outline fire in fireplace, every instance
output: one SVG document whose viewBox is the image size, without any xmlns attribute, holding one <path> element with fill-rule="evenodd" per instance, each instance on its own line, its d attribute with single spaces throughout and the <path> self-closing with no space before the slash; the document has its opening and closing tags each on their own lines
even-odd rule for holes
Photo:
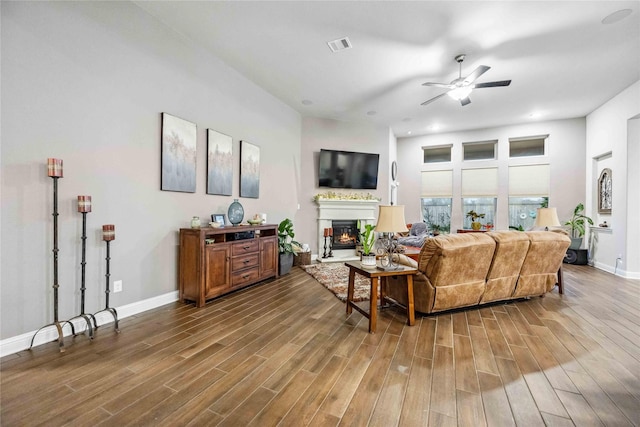
<svg viewBox="0 0 640 427">
<path fill-rule="evenodd" d="M 358 237 L 357 220 L 332 220 L 333 236 L 333 250 L 348 249 L 355 249 L 358 241 Z"/>
</svg>

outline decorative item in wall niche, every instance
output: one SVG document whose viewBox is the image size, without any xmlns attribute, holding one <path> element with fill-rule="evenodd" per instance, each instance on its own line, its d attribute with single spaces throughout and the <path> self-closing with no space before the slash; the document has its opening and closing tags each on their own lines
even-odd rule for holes
<svg viewBox="0 0 640 427">
<path fill-rule="evenodd" d="M 179 118 L 166 113 L 162 113 L 162 125 L 161 190 L 169 191 L 188 192 L 196 192 L 196 165 L 197 143 L 197 129 L 196 124 Z"/>
<path fill-rule="evenodd" d="M 259 169 L 260 165 L 260 148 L 255 145 L 241 140 L 240 183 L 240 196 L 242 197 L 259 198 L 260 173 Z"/>
<path fill-rule="evenodd" d="M 612 210 L 612 171 L 608 168 L 604 168 L 600 174 L 598 181 L 598 213 L 603 214 L 611 214 Z"/>
<path fill-rule="evenodd" d="M 218 195 L 232 195 L 233 168 L 232 159 L 233 161 L 232 150 L 232 137 L 223 134 L 211 129 L 207 129 L 207 144 L 208 148 L 207 163 L 207 194 Z"/>
</svg>

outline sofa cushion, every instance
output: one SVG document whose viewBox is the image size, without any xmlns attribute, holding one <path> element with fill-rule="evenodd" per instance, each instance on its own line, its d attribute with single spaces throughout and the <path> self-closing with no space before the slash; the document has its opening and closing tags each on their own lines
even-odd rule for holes
<svg viewBox="0 0 640 427">
<path fill-rule="evenodd" d="M 530 245 L 530 239 L 527 234 L 519 231 L 492 231 L 494 232 L 485 233 L 495 240 L 496 246 L 491 265 L 487 277 L 485 292 L 481 300 L 482 303 L 507 299 L 511 298 L 514 292 L 519 275 Z"/>
<path fill-rule="evenodd" d="M 530 240 L 530 246 L 522 266 L 516 288 L 512 297 L 518 297 L 538 295 L 544 294 L 552 289 L 557 282 L 557 274 L 567 250 L 571 242 L 570 238 L 564 234 L 545 231 L 527 231 L 526 233 Z"/>
<path fill-rule="evenodd" d="M 483 233 L 445 234 L 428 240 L 422 248 L 419 260 L 418 270 L 422 271 L 435 291 L 432 311 L 436 311 L 477 304 L 484 293 L 485 280 L 491 264 L 495 247 L 495 240 Z"/>
</svg>

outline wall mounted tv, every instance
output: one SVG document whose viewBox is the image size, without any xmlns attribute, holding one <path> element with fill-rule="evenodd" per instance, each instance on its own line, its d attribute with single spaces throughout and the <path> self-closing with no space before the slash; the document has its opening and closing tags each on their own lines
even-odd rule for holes
<svg viewBox="0 0 640 427">
<path fill-rule="evenodd" d="M 376 189 L 378 176 L 379 154 L 352 152 L 321 149 L 319 157 L 318 180 L 319 187 L 360 189 Z"/>
</svg>

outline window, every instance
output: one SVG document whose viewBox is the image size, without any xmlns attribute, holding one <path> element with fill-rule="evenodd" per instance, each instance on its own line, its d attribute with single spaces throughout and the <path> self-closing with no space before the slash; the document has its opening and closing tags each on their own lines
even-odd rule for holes
<svg viewBox="0 0 640 427">
<path fill-rule="evenodd" d="M 521 230 L 527 230 L 534 226 L 537 214 L 537 209 L 543 207 L 548 207 L 548 197 L 509 197 L 509 228 Z"/>
<path fill-rule="evenodd" d="M 463 228 L 467 229 L 471 229 L 471 218 L 467 217 L 467 212 L 472 210 L 479 214 L 484 214 L 484 217 L 477 221 L 484 225 L 491 224 L 495 224 L 496 201 L 496 197 L 470 197 L 462 199 L 463 213 L 464 219 L 463 224 Z"/>
<path fill-rule="evenodd" d="M 423 162 L 426 163 L 451 162 L 451 146 L 441 146 L 439 147 L 423 147 Z"/>
<path fill-rule="evenodd" d="M 450 233 L 451 204 L 452 200 L 451 198 L 439 198 L 433 197 L 431 198 L 421 198 L 421 205 L 423 220 L 427 225 L 430 232 Z"/>
<path fill-rule="evenodd" d="M 439 171 L 427 171 L 422 173 L 421 200 L 421 207 L 423 219 L 431 232 L 450 233 L 451 206 L 453 186 L 453 170 L 441 170 Z"/>
<path fill-rule="evenodd" d="M 545 142 L 549 135 L 545 135 L 543 136 L 538 136 L 519 138 L 509 138 L 509 147 L 510 157 L 519 157 L 540 156 L 545 155 Z"/>
<path fill-rule="evenodd" d="M 484 217 L 477 222 L 484 224 L 494 224 L 498 189 L 498 172 L 497 168 L 480 168 L 476 169 L 462 169 L 462 198 L 463 218 L 463 228 L 471 228 L 471 219 L 466 216 L 467 212 L 472 210 L 479 214 L 484 214 Z"/>
<path fill-rule="evenodd" d="M 495 149 L 497 141 L 490 141 L 484 142 L 463 143 L 463 158 L 465 161 L 472 160 L 492 160 L 496 158 Z"/>
</svg>

